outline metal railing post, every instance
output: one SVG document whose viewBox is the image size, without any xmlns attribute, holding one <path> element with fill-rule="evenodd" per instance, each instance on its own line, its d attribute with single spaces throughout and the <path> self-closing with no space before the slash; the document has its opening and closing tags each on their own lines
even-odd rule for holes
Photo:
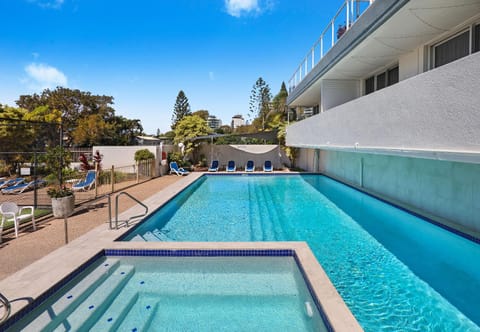
<svg viewBox="0 0 480 332">
<path fill-rule="evenodd" d="M 114 191 L 114 185 L 115 179 L 114 172 L 115 170 L 114 165 L 112 165 L 111 170 L 111 193 L 115 192 Z"/>
</svg>

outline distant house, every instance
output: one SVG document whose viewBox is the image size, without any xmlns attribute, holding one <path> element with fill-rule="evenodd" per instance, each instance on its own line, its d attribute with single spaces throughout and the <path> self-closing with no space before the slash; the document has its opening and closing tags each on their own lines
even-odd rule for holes
<svg viewBox="0 0 480 332">
<path fill-rule="evenodd" d="M 209 115 L 207 121 L 207 125 L 212 129 L 217 129 L 221 127 L 222 125 L 222 120 L 213 115 Z"/>
<path fill-rule="evenodd" d="M 137 145 L 149 145 L 147 146 L 156 145 L 160 145 L 161 142 L 164 142 L 170 140 L 169 138 L 163 137 L 164 138 L 160 137 L 160 138 L 149 136 L 136 136 L 136 141 Z"/>
<path fill-rule="evenodd" d="M 245 121 L 242 115 L 238 114 L 238 115 L 233 115 L 231 125 L 233 129 L 235 129 L 241 126 L 245 125 Z"/>
</svg>

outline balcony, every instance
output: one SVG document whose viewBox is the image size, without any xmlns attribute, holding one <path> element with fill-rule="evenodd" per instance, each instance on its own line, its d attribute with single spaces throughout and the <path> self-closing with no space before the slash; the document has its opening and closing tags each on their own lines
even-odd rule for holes
<svg viewBox="0 0 480 332">
<path fill-rule="evenodd" d="M 351 29 L 354 24 L 358 19 L 370 6 L 375 0 L 344 0 L 343 3 L 334 16 L 324 29 L 319 38 L 314 44 L 301 62 L 288 82 L 289 93 L 291 93 L 298 85 L 328 52 L 347 31 Z"/>
</svg>

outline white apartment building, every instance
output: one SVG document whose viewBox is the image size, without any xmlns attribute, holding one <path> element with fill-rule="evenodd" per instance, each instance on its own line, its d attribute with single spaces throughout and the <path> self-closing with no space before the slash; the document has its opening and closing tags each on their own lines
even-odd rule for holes
<svg viewBox="0 0 480 332">
<path fill-rule="evenodd" d="M 480 0 L 389 0 L 361 1 L 350 0 L 339 2 L 341 9 L 321 34 L 319 41 L 313 46 L 290 80 L 287 103 L 290 108 L 318 108 L 318 114 L 288 126 L 286 144 L 301 149 L 297 165 L 306 170 L 322 173 L 438 222 L 479 238 L 480 230 L 480 51 Z M 338 22 L 346 22 L 341 34 L 337 29 Z"/>
</svg>

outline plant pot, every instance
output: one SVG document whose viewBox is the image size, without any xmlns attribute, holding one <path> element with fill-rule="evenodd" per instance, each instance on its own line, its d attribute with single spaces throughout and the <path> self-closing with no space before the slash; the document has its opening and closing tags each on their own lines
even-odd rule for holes
<svg viewBox="0 0 480 332">
<path fill-rule="evenodd" d="M 75 195 L 71 195 L 69 196 L 57 198 L 52 198 L 52 211 L 55 218 L 63 218 L 67 217 L 71 215 L 74 209 L 75 199 Z"/>
</svg>

